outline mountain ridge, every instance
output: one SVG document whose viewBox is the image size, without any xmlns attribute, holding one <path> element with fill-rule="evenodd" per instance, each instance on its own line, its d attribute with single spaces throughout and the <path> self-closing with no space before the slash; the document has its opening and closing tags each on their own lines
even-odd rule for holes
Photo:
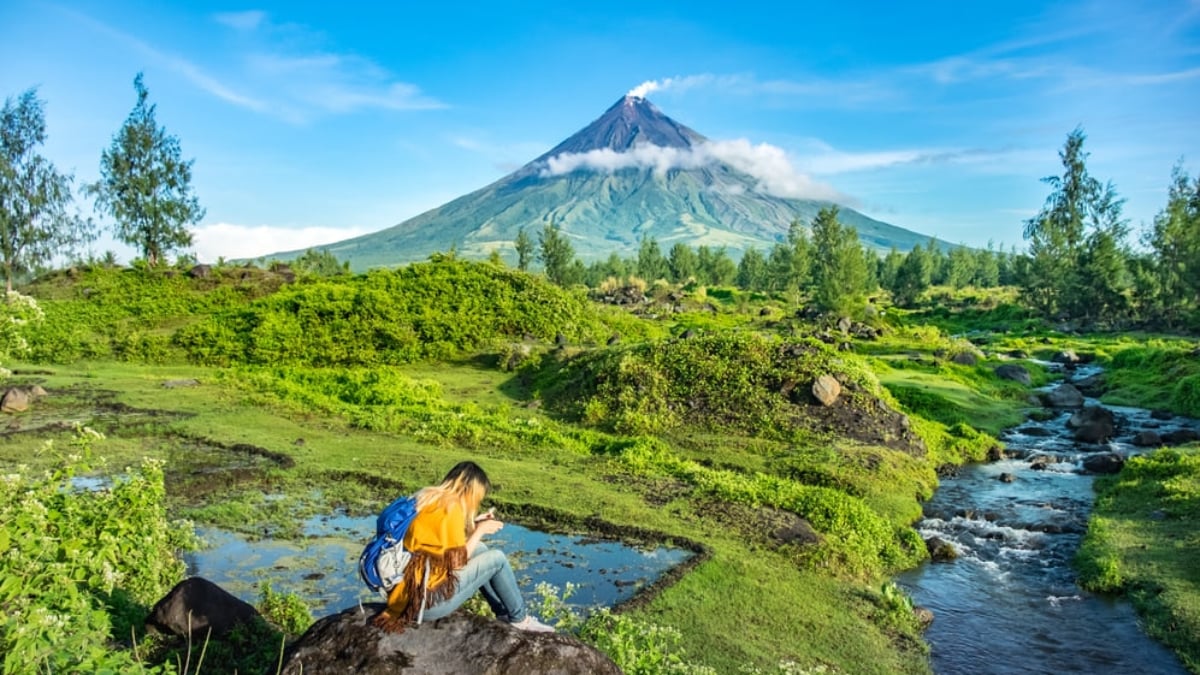
<svg viewBox="0 0 1200 675">
<path fill-rule="evenodd" d="M 820 209 L 834 202 L 774 196 L 761 189 L 758 180 L 728 163 L 705 156 L 702 162 L 690 154 L 704 149 L 709 140 L 700 133 L 668 117 L 644 97 L 624 96 L 588 125 L 517 170 L 477 190 L 383 230 L 314 248 L 331 252 L 357 271 L 379 266 L 392 266 L 427 258 L 432 253 L 453 248 L 462 256 L 484 258 L 495 252 L 515 262 L 514 240 L 522 227 L 534 238 L 545 224 L 555 223 L 572 243 L 579 257 L 588 262 L 616 253 L 625 257 L 635 254 L 642 237 L 656 238 L 665 251 L 677 242 L 725 248 L 735 260 L 751 246 L 764 250 L 785 239 L 794 219 L 807 226 Z M 865 246 L 880 250 L 896 247 L 904 252 L 931 238 L 872 218 L 841 205 L 839 219 L 857 229 Z M 286 260 L 304 253 L 298 249 L 267 257 Z M 685 169 L 662 158 L 692 158 Z M 646 165 L 643 155 L 656 157 L 666 164 Z"/>
</svg>

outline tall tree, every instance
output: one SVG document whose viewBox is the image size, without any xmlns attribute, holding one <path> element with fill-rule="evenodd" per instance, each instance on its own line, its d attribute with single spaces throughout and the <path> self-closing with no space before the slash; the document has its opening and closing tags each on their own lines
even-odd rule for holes
<svg viewBox="0 0 1200 675">
<path fill-rule="evenodd" d="M 1034 309 L 1047 316 L 1063 312 L 1066 300 L 1078 287 L 1079 259 L 1085 234 L 1086 219 L 1101 189 L 1100 183 L 1089 174 L 1086 167 L 1087 153 L 1082 150 L 1086 136 L 1079 127 L 1069 134 L 1059 155 L 1064 169 L 1062 176 L 1052 176 L 1042 179 L 1052 190 L 1040 212 L 1025 223 L 1024 236 L 1029 242 L 1028 259 L 1023 266 L 1022 295 Z"/>
<path fill-rule="evenodd" d="M 1200 308 L 1200 176 L 1192 180 L 1179 163 L 1174 167 L 1166 206 L 1155 218 L 1152 226 L 1144 241 L 1155 254 L 1156 262 L 1152 265 L 1156 301 L 1151 303 L 1152 311 L 1174 324 L 1182 313 Z"/>
<path fill-rule="evenodd" d="M 676 283 L 686 283 L 688 279 L 696 276 L 698 272 L 698 262 L 696 254 L 691 247 L 682 242 L 676 242 L 669 251 L 668 262 L 672 281 Z"/>
<path fill-rule="evenodd" d="M 551 282 L 561 285 L 568 285 L 571 281 L 572 266 L 575 260 L 575 252 L 567 237 L 562 233 L 558 225 L 551 222 L 544 225 L 540 237 L 540 245 L 539 258 L 544 268 L 546 276 Z"/>
<path fill-rule="evenodd" d="M 929 287 L 931 283 L 931 261 L 928 249 L 921 246 L 916 246 L 905 256 L 896 273 L 892 285 L 889 289 L 892 293 L 894 302 L 901 307 L 911 307 Z"/>
<path fill-rule="evenodd" d="M 906 256 L 900 253 L 894 245 L 885 256 L 879 260 L 878 265 L 879 270 L 877 275 L 881 286 L 886 289 L 892 290 L 895 284 L 898 272 Z"/>
<path fill-rule="evenodd" d="M 193 160 L 183 160 L 178 138 L 169 134 L 155 121 L 156 106 L 148 103 L 148 93 L 140 72 L 133 82 L 138 101 L 101 159 L 101 179 L 88 188 L 95 197 L 98 210 L 108 213 L 115 221 L 114 235 L 117 239 L 140 249 L 149 265 L 157 265 L 168 253 L 192 245 L 192 235 L 188 227 L 203 218 L 205 211 L 194 194 L 191 185 Z"/>
<path fill-rule="evenodd" d="M 532 261 L 535 247 L 531 237 L 530 237 L 523 226 L 518 231 L 516 238 L 514 242 L 514 246 L 517 256 L 517 266 L 520 271 L 528 271 L 529 266 Z"/>
<path fill-rule="evenodd" d="M 976 270 L 976 259 L 971 250 L 964 245 L 960 244 L 949 252 L 946 262 L 946 283 L 956 289 L 962 289 L 973 282 Z"/>
<path fill-rule="evenodd" d="M 667 259 L 663 255 L 656 239 L 643 235 L 639 249 L 636 266 L 637 275 L 650 282 L 666 278 L 669 274 L 669 267 Z"/>
<path fill-rule="evenodd" d="M 36 89 L 31 88 L 15 99 L 7 97 L 0 113 L 0 262 L 3 266 L 7 290 L 11 291 L 14 274 L 30 270 L 48 261 L 56 254 L 70 254 L 76 246 L 95 237 L 91 223 L 68 210 L 73 200 L 71 186 L 73 179 L 72 175 L 59 173 L 51 162 L 39 154 L 38 147 L 45 142 L 44 102 L 37 97 Z"/>
<path fill-rule="evenodd" d="M 728 255 L 724 245 L 714 250 L 704 244 L 697 248 L 697 262 L 699 271 L 707 285 L 727 285 L 733 282 L 737 272 L 737 266 Z"/>
<path fill-rule="evenodd" d="M 737 268 L 735 282 L 738 287 L 751 291 L 761 291 L 766 290 L 767 282 L 767 261 L 761 252 L 756 248 L 752 246 L 745 250 Z"/>
<path fill-rule="evenodd" d="M 864 296 L 867 277 L 866 264 L 856 230 L 852 227 L 844 225 L 838 220 L 838 210 L 835 206 L 820 209 L 811 226 L 813 253 L 812 273 L 814 288 L 814 301 L 819 308 L 828 311 L 846 311 L 859 302 Z"/>
</svg>

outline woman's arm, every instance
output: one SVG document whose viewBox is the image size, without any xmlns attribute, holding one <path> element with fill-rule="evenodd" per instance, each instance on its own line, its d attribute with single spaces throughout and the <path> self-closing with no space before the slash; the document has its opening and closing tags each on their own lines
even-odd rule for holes
<svg viewBox="0 0 1200 675">
<path fill-rule="evenodd" d="M 493 518 L 486 518 L 475 523 L 475 529 L 467 539 L 466 544 L 466 549 L 469 557 L 472 554 L 484 536 L 493 534 L 503 528 L 503 522 Z"/>
</svg>

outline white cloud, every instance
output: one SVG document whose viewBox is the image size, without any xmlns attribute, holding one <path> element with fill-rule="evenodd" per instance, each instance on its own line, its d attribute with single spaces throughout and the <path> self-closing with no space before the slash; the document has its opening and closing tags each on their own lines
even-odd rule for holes
<svg viewBox="0 0 1200 675">
<path fill-rule="evenodd" d="M 754 178 L 760 192 L 779 197 L 847 201 L 846 197 L 827 184 L 819 182 L 796 170 L 784 150 L 766 143 L 752 144 L 744 139 L 729 141 L 711 141 L 686 148 L 666 147 L 648 144 L 638 145 L 625 152 L 604 148 L 582 153 L 564 153 L 550 158 L 541 173 L 545 176 L 560 175 L 582 170 L 609 172 L 632 168 L 647 169 L 662 173 L 675 169 L 695 169 L 723 162 Z"/>
<path fill-rule="evenodd" d="M 817 107 L 849 107 L 896 97 L 896 93 L 892 86 L 877 78 L 863 79 L 844 77 L 832 80 L 818 78 L 761 80 L 750 74 L 724 74 L 704 73 L 645 81 L 629 91 L 626 95 L 644 98 L 654 92 L 681 92 L 693 89 L 706 89 L 729 95 L 744 96 L 774 96 L 802 102 L 806 105 Z"/>
<path fill-rule="evenodd" d="M 213 18 L 220 23 L 236 30 L 243 31 L 251 31 L 256 29 L 263 23 L 267 16 L 264 11 L 256 10 L 248 10 L 248 11 L 216 13 Z"/>
<path fill-rule="evenodd" d="M 328 244 L 370 233 L 366 228 L 356 227 L 347 228 L 315 227 L 292 228 L 265 225 L 251 226 L 223 223 L 198 226 L 193 232 L 193 251 L 201 262 L 213 262 L 222 257 L 229 259 L 254 258 L 283 251 L 299 250 Z"/>
</svg>

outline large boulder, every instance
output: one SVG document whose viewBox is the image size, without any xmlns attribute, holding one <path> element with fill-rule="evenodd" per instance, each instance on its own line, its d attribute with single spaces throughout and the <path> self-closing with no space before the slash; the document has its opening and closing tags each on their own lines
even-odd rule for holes
<svg viewBox="0 0 1200 675">
<path fill-rule="evenodd" d="M 1200 433 L 1192 429 L 1186 429 L 1180 428 L 1162 434 L 1162 440 L 1165 444 L 1176 445 L 1187 443 L 1200 440 Z"/>
<path fill-rule="evenodd" d="M 1016 364 L 1003 364 L 995 368 L 995 374 L 1001 379 L 1015 381 L 1027 386 L 1032 384 L 1031 376 L 1028 370 L 1023 366 Z"/>
<path fill-rule="evenodd" d="M 361 608 L 356 606 L 319 620 L 287 649 L 281 671 L 282 675 L 343 675 L 348 672 L 363 675 L 401 674 L 454 675 L 469 673 L 485 675 L 592 674 L 620 675 L 620 669 L 602 653 L 565 634 L 523 632 L 500 622 L 459 611 L 443 619 L 411 627 L 400 634 L 387 633 L 371 625 L 370 620 L 384 606 L 371 603 Z"/>
<path fill-rule="evenodd" d="M 1078 408 L 1084 406 L 1084 398 L 1081 392 L 1071 384 L 1062 384 L 1043 395 L 1043 400 L 1046 406 L 1057 408 Z"/>
<path fill-rule="evenodd" d="M 261 619 L 259 612 L 251 605 L 239 599 L 212 582 L 200 577 L 192 577 L 180 582 L 165 596 L 155 604 L 146 620 L 147 628 L 153 631 L 203 640 L 210 628 L 214 637 L 223 635 L 239 625 L 248 624 Z"/>
<path fill-rule="evenodd" d="M 1144 447 L 1157 447 L 1162 445 L 1162 438 L 1158 432 L 1151 430 L 1144 430 L 1139 432 L 1133 437 L 1132 442 L 1135 446 Z"/>
<path fill-rule="evenodd" d="M 10 413 L 16 413 L 28 410 L 31 400 L 29 393 L 26 390 L 18 388 L 9 388 L 0 399 L 0 411 Z"/>
<path fill-rule="evenodd" d="M 1111 410 L 1098 406 L 1087 406 L 1072 415 L 1068 420 L 1067 425 L 1072 429 L 1075 440 L 1087 443 L 1104 443 L 1114 436 L 1116 425 L 1115 416 Z"/>
<path fill-rule="evenodd" d="M 951 361 L 956 364 L 967 366 L 975 366 L 979 360 L 979 356 L 975 353 L 971 351 L 960 351 L 952 356 Z"/>
<path fill-rule="evenodd" d="M 1119 473 L 1124 466 L 1125 460 L 1122 456 L 1116 453 L 1104 453 L 1086 457 L 1082 463 L 1083 469 L 1089 473 L 1100 474 L 1112 474 Z"/>
</svg>

